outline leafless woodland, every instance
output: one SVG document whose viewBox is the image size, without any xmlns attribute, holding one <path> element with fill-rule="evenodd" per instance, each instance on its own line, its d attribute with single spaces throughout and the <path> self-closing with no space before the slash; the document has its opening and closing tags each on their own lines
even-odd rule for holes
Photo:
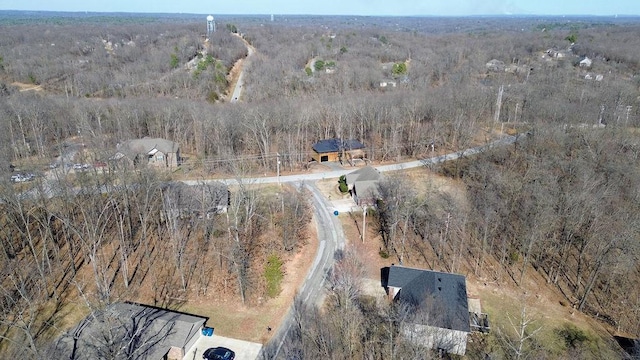
<svg viewBox="0 0 640 360">
<path fill-rule="evenodd" d="M 266 193 L 247 186 L 234 191 L 228 213 L 209 221 L 173 217 L 163 196 L 163 184 L 174 177 L 207 176 L 241 176 L 276 171 L 276 152 L 282 156 L 282 172 L 306 171 L 313 142 L 332 137 L 357 138 L 367 145 L 367 158 L 374 162 L 421 158 L 439 152 L 455 151 L 482 144 L 510 129 L 528 134 L 518 144 L 431 169 L 465 184 L 468 200 L 462 205 L 440 193 L 417 194 L 406 180 L 396 178 L 384 184 L 383 192 L 391 194 L 375 214 L 383 251 L 397 259 L 421 258 L 435 267 L 519 286 L 529 271 L 539 272 L 566 297 L 566 302 L 617 330 L 640 337 L 639 181 L 640 69 L 640 26 L 637 19 L 474 18 L 452 19 L 422 18 L 282 17 L 271 23 L 267 17 L 218 17 L 218 31 L 205 43 L 203 20 L 195 16 L 26 16 L 3 12 L 0 25 L 0 159 L 2 223 L 0 352 L 17 356 L 45 356 L 48 342 L 71 325 L 65 306 L 71 302 L 84 303 L 90 310 L 115 301 L 145 298 L 150 303 L 174 308 L 194 297 L 206 295 L 214 285 L 249 304 L 265 294 L 263 271 L 267 256 L 277 253 L 284 259 L 308 238 L 309 207 L 300 188 Z M 296 358 L 424 358 L 424 351 L 397 339 L 397 326 L 409 316 L 403 308 L 374 309 L 359 296 L 357 280 L 350 280 L 348 288 L 336 289 L 326 312 L 300 311 L 299 326 L 286 351 Z M 26 185 L 9 183 L 11 169 L 46 173 L 48 165 L 69 148 L 82 144 L 74 162 L 107 161 L 120 141 L 145 136 L 166 138 L 179 143 L 186 160 L 177 174 L 149 171 L 90 171 L 45 182 L 60 196 L 22 197 L 29 186 L 44 186 L 42 179 Z M 233 66 L 247 55 L 246 40 L 257 52 L 243 63 L 245 83 L 241 102 L 229 103 Z M 598 351 L 569 344 L 562 354 L 548 353 L 550 358 L 572 354 L 598 358 Z M 344 263 L 336 276 L 358 277 L 356 265 Z M 493 58 L 505 66 L 497 71 L 486 66 Z M 585 56 L 594 61 L 588 69 L 578 64 Z M 311 69 L 314 60 L 326 66 Z M 106 195 L 94 190 L 108 188 Z M 561 52 L 565 58 L 549 56 Z"/>
</svg>

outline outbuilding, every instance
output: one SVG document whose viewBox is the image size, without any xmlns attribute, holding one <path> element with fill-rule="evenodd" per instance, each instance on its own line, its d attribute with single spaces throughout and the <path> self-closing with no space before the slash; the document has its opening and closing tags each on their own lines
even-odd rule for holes
<svg viewBox="0 0 640 360">
<path fill-rule="evenodd" d="M 354 139 L 343 140 L 339 138 L 334 138 L 332 139 L 326 139 L 318 141 L 312 146 L 313 150 L 313 160 L 320 162 L 330 162 L 341 161 L 359 157 L 364 157 L 364 153 L 365 145 L 359 141 Z"/>
</svg>

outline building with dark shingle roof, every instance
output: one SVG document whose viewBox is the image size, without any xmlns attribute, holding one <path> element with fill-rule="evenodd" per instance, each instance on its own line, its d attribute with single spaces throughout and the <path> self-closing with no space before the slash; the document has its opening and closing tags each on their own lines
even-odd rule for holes
<svg viewBox="0 0 640 360">
<path fill-rule="evenodd" d="M 387 284 L 389 296 L 395 301 L 401 302 L 412 309 L 415 316 L 413 321 L 403 329 L 403 333 L 411 340 L 421 343 L 433 349 L 441 349 L 453 354 L 465 355 L 467 335 L 470 331 L 470 326 L 465 277 L 461 275 L 392 265 L 389 269 Z"/>
<path fill-rule="evenodd" d="M 314 152 L 313 159 L 318 162 L 337 161 L 365 155 L 363 150 L 366 146 L 359 141 L 354 139 L 343 140 L 338 138 L 328 139 L 319 141 L 312 146 Z"/>
</svg>

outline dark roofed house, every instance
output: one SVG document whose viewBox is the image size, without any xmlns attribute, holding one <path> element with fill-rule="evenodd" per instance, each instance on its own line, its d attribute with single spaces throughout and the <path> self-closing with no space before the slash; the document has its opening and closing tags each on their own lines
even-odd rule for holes
<svg viewBox="0 0 640 360">
<path fill-rule="evenodd" d="M 380 196 L 378 188 L 379 180 L 380 182 L 382 176 L 378 170 L 370 166 L 366 166 L 350 173 L 346 174 L 346 181 L 350 191 L 351 191 L 354 201 L 360 206 L 371 206 L 375 205 Z"/>
<path fill-rule="evenodd" d="M 172 213 L 177 217 L 189 217 L 194 216 L 200 218 L 205 218 L 210 219 L 214 214 L 226 213 L 228 207 L 230 203 L 230 193 L 227 185 L 217 181 L 190 186 L 180 182 L 174 183 L 169 183 L 163 190 L 165 205 L 168 211 Z"/>
<path fill-rule="evenodd" d="M 318 162 L 336 161 L 349 159 L 364 156 L 364 151 L 365 145 L 359 141 L 354 139 L 344 140 L 337 138 L 332 139 L 327 139 L 319 141 L 312 146 L 314 152 L 313 159 Z"/>
<path fill-rule="evenodd" d="M 470 331 L 470 326 L 465 277 L 461 275 L 399 266 L 390 266 L 388 276 L 387 287 L 390 298 L 405 304 L 413 310 L 415 316 L 413 321 L 403 327 L 403 333 L 409 340 L 423 344 L 433 349 L 441 349 L 449 353 L 464 355 L 466 350 L 467 335 Z"/>
<path fill-rule="evenodd" d="M 121 359 L 154 359 L 182 359 L 186 353 L 200 336 L 207 318 L 199 316 L 133 303 L 115 303 L 108 306 L 103 310 L 90 315 L 80 322 L 78 326 L 69 333 L 62 336 L 57 342 L 52 354 L 54 358 L 81 360 L 110 358 Z"/>
<path fill-rule="evenodd" d="M 174 168 L 178 166 L 180 162 L 180 154 L 179 145 L 172 141 L 164 139 L 145 137 L 141 139 L 134 139 L 118 145 L 117 153 L 111 159 L 117 159 L 126 158 L 132 162 L 135 166 L 145 166 L 147 165 L 166 168 Z"/>
</svg>

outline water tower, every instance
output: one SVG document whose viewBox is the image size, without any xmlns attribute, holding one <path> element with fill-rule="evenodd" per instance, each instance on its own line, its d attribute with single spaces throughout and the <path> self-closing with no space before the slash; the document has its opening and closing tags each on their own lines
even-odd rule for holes
<svg viewBox="0 0 640 360">
<path fill-rule="evenodd" d="M 209 38 L 216 30 L 216 28 L 214 18 L 212 15 L 208 15 L 210 16 L 207 16 L 207 38 Z"/>
</svg>

